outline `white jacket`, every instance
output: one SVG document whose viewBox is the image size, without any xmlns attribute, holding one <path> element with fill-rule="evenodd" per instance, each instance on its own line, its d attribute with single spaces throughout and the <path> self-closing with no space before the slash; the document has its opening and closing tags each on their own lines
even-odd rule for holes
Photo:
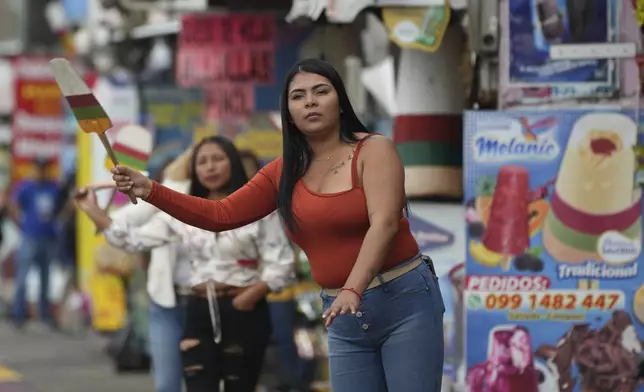
<svg viewBox="0 0 644 392">
<path fill-rule="evenodd" d="M 172 308 L 176 306 L 176 299 L 174 287 L 174 272 L 176 264 L 176 252 L 175 245 L 166 245 L 168 246 L 157 247 L 151 251 L 149 267 L 148 266 L 147 289 L 152 301 L 163 307 Z M 137 227 L 145 224 L 156 214 L 160 211 L 155 207 L 145 202 L 142 202 L 136 205 L 131 204 L 115 211 L 111 216 L 112 219 L 120 223 Z M 182 193 L 187 193 L 189 189 L 190 181 L 173 181 L 167 180 L 162 183 L 169 188 Z"/>
</svg>

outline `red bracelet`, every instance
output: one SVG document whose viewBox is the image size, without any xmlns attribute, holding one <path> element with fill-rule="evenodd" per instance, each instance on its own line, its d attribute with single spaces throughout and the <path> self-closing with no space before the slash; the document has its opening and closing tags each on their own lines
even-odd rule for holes
<svg viewBox="0 0 644 392">
<path fill-rule="evenodd" d="M 343 287 L 339 290 L 340 292 L 345 291 L 349 291 L 355 294 L 360 300 L 361 302 L 362 298 L 362 295 L 356 290 L 352 288 L 349 288 Z"/>
</svg>

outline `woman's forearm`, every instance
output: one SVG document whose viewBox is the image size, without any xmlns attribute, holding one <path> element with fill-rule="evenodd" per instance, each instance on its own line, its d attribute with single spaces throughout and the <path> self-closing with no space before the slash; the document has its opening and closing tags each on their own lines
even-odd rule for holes
<svg viewBox="0 0 644 392">
<path fill-rule="evenodd" d="M 353 289 L 361 293 L 367 288 L 375 277 L 379 272 L 384 262 L 385 257 L 398 230 L 398 224 L 386 224 L 372 224 L 366 234 L 357 260 L 344 286 L 344 287 Z"/>
<path fill-rule="evenodd" d="M 179 193 L 157 183 L 153 182 L 151 194 L 144 200 L 186 224 L 209 231 L 218 232 L 232 230 L 252 223 L 275 211 L 277 204 L 277 188 L 267 173 L 260 172 L 241 188 L 222 200 L 210 200 Z M 263 169 L 275 170 L 275 161 Z"/>
<path fill-rule="evenodd" d="M 91 208 L 84 211 L 89 218 L 93 221 L 99 231 L 103 231 L 107 229 L 111 226 L 112 220 L 107 213 L 97 206 Z"/>
</svg>

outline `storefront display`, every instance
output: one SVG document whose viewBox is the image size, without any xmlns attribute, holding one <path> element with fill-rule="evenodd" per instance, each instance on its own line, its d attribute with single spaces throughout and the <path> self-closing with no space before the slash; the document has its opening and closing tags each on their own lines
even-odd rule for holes
<svg viewBox="0 0 644 392">
<path fill-rule="evenodd" d="M 559 110 L 526 112 L 468 112 L 466 116 L 465 151 L 465 189 L 467 204 L 467 247 L 465 292 L 467 352 L 467 380 L 471 392 L 491 390 L 502 391 L 628 392 L 640 390 L 634 377 L 642 350 L 641 340 L 644 335 L 644 315 L 641 263 L 642 217 L 641 190 L 634 184 L 635 160 L 633 148 L 637 142 L 637 128 L 634 111 L 613 112 L 598 110 Z"/>
</svg>

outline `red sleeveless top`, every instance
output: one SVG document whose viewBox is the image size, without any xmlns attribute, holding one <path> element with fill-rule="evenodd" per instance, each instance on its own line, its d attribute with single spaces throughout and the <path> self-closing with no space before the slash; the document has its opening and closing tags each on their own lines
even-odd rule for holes
<svg viewBox="0 0 644 392">
<path fill-rule="evenodd" d="M 344 285 L 355 263 L 370 224 L 364 191 L 359 185 L 357 159 L 365 138 L 358 143 L 351 164 L 352 188 L 344 192 L 321 194 L 309 190 L 301 179 L 296 183 L 293 195 L 293 209 L 298 228 L 294 233 L 287 231 L 288 237 L 303 250 L 309 259 L 313 278 L 322 288 L 339 288 Z M 277 205 L 277 192 L 282 166 L 282 159 L 278 158 L 265 166 L 243 187 L 221 201 L 211 201 L 175 192 L 155 182 L 150 195 L 146 201 L 189 225 L 216 232 L 234 229 L 258 220 L 274 211 Z M 409 223 L 402 213 L 398 231 L 383 264 L 382 271 L 390 269 L 417 254 L 419 250 L 418 246 L 410 231 Z"/>
</svg>

